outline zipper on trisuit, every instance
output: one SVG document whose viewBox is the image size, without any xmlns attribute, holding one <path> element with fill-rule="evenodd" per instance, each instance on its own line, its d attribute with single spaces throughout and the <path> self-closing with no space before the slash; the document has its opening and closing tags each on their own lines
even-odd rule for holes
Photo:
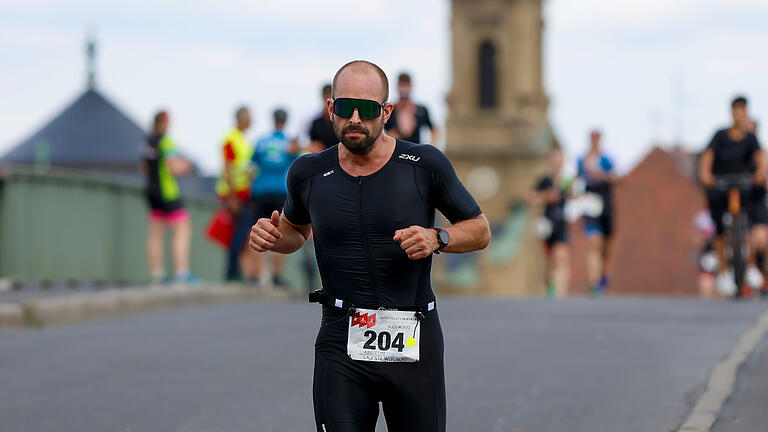
<svg viewBox="0 0 768 432">
<path fill-rule="evenodd" d="M 358 176 L 360 213 L 361 234 L 366 252 L 368 265 L 368 271 L 379 304 L 381 307 L 382 303 L 373 263 L 369 241 L 365 216 L 365 209 L 363 203 L 363 196 L 364 176 Z"/>
</svg>

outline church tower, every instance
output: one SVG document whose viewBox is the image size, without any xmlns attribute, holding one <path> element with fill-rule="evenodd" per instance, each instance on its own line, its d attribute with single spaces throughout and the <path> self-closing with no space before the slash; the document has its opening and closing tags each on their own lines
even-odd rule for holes
<svg viewBox="0 0 768 432">
<path fill-rule="evenodd" d="M 447 97 L 449 112 L 446 127 L 446 153 L 454 164 L 460 177 L 478 201 L 493 226 L 510 230 L 510 218 L 524 219 L 525 227 L 513 235 L 510 231 L 494 237 L 490 252 L 478 257 L 478 277 L 473 285 L 494 291 L 523 294 L 543 292 L 543 273 L 538 242 L 532 235 L 532 212 L 519 205 L 531 189 L 537 177 L 548 170 L 548 153 L 556 144 L 547 119 L 548 98 L 542 84 L 542 0 L 452 0 L 452 87 Z M 513 249 L 515 253 L 506 255 L 492 251 L 494 247 Z M 493 265 L 485 261 L 492 260 L 487 255 L 497 255 Z M 515 245 L 498 245 L 499 241 L 514 242 Z"/>
</svg>

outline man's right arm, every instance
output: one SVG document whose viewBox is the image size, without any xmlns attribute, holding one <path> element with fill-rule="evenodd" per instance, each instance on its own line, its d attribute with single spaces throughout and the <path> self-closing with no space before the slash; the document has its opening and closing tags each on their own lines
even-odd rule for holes
<svg viewBox="0 0 768 432">
<path fill-rule="evenodd" d="M 712 168 L 714 160 L 714 152 L 711 148 L 707 148 L 702 155 L 700 159 L 699 166 L 699 177 L 703 184 L 708 187 L 714 187 L 715 179 L 712 173 Z"/>
<path fill-rule="evenodd" d="M 250 241 L 250 247 L 257 252 L 264 252 L 268 250 L 284 254 L 290 254 L 300 249 L 311 235 L 311 225 L 296 225 L 287 220 L 284 214 L 280 215 L 276 209 L 272 214 L 271 218 L 260 218 L 251 230 Z"/>
<path fill-rule="evenodd" d="M 301 188 L 308 186 L 307 168 L 313 165 L 307 163 L 309 155 L 305 155 L 293 162 L 287 173 L 286 186 L 287 193 L 282 215 L 279 209 L 275 209 L 272 213 L 271 218 L 262 218 L 251 228 L 250 245 L 256 252 L 263 252 L 269 250 L 285 254 L 292 253 L 301 248 L 311 235 L 311 221 L 310 214 L 304 202 L 303 195 L 309 192 Z"/>
</svg>

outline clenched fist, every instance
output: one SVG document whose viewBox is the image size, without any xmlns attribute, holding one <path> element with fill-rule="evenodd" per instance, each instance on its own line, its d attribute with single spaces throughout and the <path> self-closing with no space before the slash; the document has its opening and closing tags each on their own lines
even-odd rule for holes
<svg viewBox="0 0 768 432">
<path fill-rule="evenodd" d="M 277 210 L 272 212 L 271 219 L 265 218 L 260 218 L 255 225 L 252 225 L 249 244 L 252 249 L 257 252 L 264 252 L 272 249 L 277 241 L 282 237 L 282 233 L 280 231 L 280 214 Z"/>
<path fill-rule="evenodd" d="M 426 258 L 432 254 L 439 246 L 436 230 L 415 225 L 404 229 L 396 230 L 393 240 L 399 242 L 401 247 L 406 253 L 410 259 L 414 260 Z"/>
</svg>

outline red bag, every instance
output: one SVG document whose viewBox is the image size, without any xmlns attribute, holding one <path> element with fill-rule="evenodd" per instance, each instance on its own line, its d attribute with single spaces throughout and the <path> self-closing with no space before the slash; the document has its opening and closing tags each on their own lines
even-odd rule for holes
<svg viewBox="0 0 768 432">
<path fill-rule="evenodd" d="M 211 242 L 225 249 L 229 249 L 236 226 L 235 227 L 236 222 L 231 212 L 225 208 L 221 207 L 212 216 L 208 223 L 206 230 L 206 236 Z"/>
</svg>

